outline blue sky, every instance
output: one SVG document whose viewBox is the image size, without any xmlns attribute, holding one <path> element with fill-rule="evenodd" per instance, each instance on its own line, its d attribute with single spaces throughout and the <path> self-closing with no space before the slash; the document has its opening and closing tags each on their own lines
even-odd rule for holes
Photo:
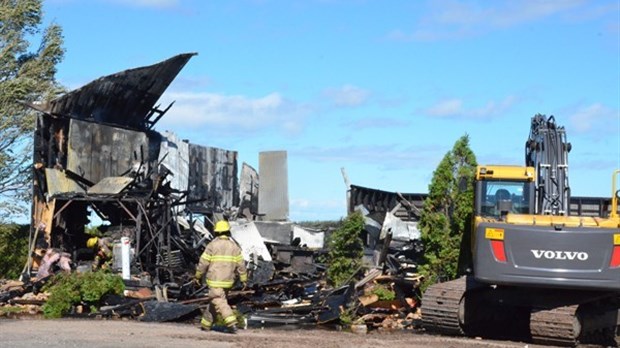
<svg viewBox="0 0 620 348">
<path fill-rule="evenodd" d="M 58 23 L 64 30 L 66 55 L 56 75 L 64 85 L 75 89 L 99 77 L 130 68 L 153 64 L 180 53 L 197 52 L 163 96 L 162 105 L 177 101 L 155 128 L 160 131 L 170 130 L 194 143 L 239 151 L 239 159 L 258 169 L 258 152 L 284 149 L 288 152 L 290 217 L 294 221 L 338 219 L 346 214 L 346 189 L 341 171 L 344 167 L 351 183 L 388 191 L 427 192 L 433 170 L 459 137 L 467 133 L 479 163 L 524 165 L 524 148 L 533 114 L 555 115 L 557 123 L 565 127 L 573 149 L 569 156 L 569 175 L 573 196 L 610 196 L 612 171 L 620 166 L 620 0 L 416 1 L 326 0 L 289 1 L 124 0 L 45 0 L 45 21 Z"/>
</svg>

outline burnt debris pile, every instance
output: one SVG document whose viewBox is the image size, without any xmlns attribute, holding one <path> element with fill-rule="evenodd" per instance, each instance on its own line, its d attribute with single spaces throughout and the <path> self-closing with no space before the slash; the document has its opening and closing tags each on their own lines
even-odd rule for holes
<svg viewBox="0 0 620 348">
<path fill-rule="evenodd" d="M 417 226 L 422 197 L 349 186 L 348 212 L 360 211 L 366 219 L 362 236 L 365 248 L 364 265 L 357 278 L 336 289 L 326 282 L 325 244 L 334 226 L 313 228 L 288 221 L 287 155 L 285 151 L 260 152 L 259 157 L 260 173 L 244 162 L 239 170 L 236 151 L 195 144 L 170 132 L 157 132 L 154 127 L 173 105 L 162 108 L 156 102 L 195 53 L 178 55 L 154 65 L 127 70 L 101 78 L 45 104 L 29 105 L 39 112 L 34 139 L 33 166 L 33 206 L 28 260 L 21 279 L 0 284 L 0 307 L 21 306 L 34 314 L 48 299 L 43 285 L 56 274 L 101 271 L 119 274 L 125 283 L 122 294 L 103 297 L 96 307 L 76 305 L 66 313 L 71 316 L 116 318 L 127 317 L 147 321 L 195 320 L 206 303 L 207 288 L 198 288 L 191 282 L 200 256 L 212 236 L 215 221 L 226 218 L 230 223 L 232 236 L 241 247 L 250 276 L 247 288 L 235 287 L 228 298 L 250 327 L 294 327 L 341 324 L 390 329 L 414 327 L 419 315 L 419 277 L 416 266 L 421 251 Z"/>
</svg>

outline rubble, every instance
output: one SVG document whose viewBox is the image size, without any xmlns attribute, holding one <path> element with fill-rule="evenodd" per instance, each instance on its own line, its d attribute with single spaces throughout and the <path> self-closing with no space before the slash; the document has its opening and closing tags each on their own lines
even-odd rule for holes
<svg viewBox="0 0 620 348">
<path fill-rule="evenodd" d="M 418 308 L 420 278 L 416 272 L 417 258 L 421 252 L 416 221 L 419 217 L 419 196 L 395 194 L 353 186 L 349 188 L 349 212 L 362 211 L 367 221 L 363 234 L 366 249 L 365 278 L 334 289 L 327 285 L 323 257 L 331 229 L 302 226 L 288 220 L 288 201 L 287 155 L 285 151 L 268 151 L 259 153 L 259 172 L 244 162 L 238 177 L 237 151 L 195 144 L 168 131 L 159 133 L 154 127 L 173 105 L 160 109 L 156 102 L 181 70 L 195 54 L 186 52 L 154 65 L 127 70 L 100 78 L 47 104 L 29 106 L 39 111 L 34 138 L 33 214 L 29 244 L 30 255 L 20 282 L 7 284 L 0 289 L 0 308 L 18 305 L 40 307 L 48 299 L 40 287 L 57 272 L 90 272 L 94 254 L 85 244 L 93 236 L 113 240 L 113 258 L 108 272 L 123 274 L 124 296 L 105 296 L 96 308 L 78 304 L 72 310 L 70 316 L 97 318 L 127 318 L 152 322 L 195 321 L 206 300 L 207 287 L 195 288 L 191 280 L 200 255 L 212 237 L 211 231 L 215 221 L 224 218 L 230 221 L 232 236 L 240 245 L 249 270 L 249 289 L 233 288 L 228 300 L 246 319 L 249 327 L 292 327 L 353 324 L 357 328 L 411 328 Z M 388 300 L 381 297 L 380 291 L 391 293 L 394 297 Z M 356 323 L 347 323 L 349 316 Z"/>
</svg>

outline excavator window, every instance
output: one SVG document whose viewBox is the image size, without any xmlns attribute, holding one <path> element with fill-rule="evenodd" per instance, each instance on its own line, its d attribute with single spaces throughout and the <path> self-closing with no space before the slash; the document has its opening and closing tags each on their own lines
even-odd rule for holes
<svg viewBox="0 0 620 348">
<path fill-rule="evenodd" d="M 502 188 L 500 189 L 498 189 L 495 193 L 495 201 L 498 202 L 504 200 L 508 200 L 512 201 L 512 196 L 510 192 L 506 189 Z"/>
<path fill-rule="evenodd" d="M 480 204 L 480 208 L 476 211 L 482 216 L 499 218 L 502 213 L 525 214 L 530 213 L 530 192 L 527 182 L 515 181 L 490 180 L 479 182 L 480 186 L 479 194 L 480 200 L 475 200 Z"/>
</svg>

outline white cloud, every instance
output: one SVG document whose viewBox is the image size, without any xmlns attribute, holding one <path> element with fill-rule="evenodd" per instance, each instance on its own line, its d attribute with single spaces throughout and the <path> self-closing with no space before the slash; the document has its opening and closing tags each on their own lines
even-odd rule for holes
<svg viewBox="0 0 620 348">
<path fill-rule="evenodd" d="M 489 101 L 482 107 L 468 109 L 464 107 L 462 100 L 454 98 L 452 99 L 441 100 L 432 106 L 422 111 L 429 116 L 435 117 L 446 118 L 482 119 L 488 119 L 501 116 L 517 102 L 517 98 L 513 96 L 509 96 L 499 101 Z"/>
<path fill-rule="evenodd" d="M 443 100 L 437 103 L 426 110 L 426 113 L 431 116 L 444 117 L 452 117 L 463 113 L 462 100 L 458 99 L 446 99 L 448 100 Z"/>
<path fill-rule="evenodd" d="M 262 97 L 255 98 L 239 95 L 225 95 L 210 93 L 166 93 L 161 102 L 163 106 L 167 106 L 169 102 L 176 101 L 166 116 L 163 117 L 158 126 L 193 129 L 204 127 L 226 130 L 233 133 L 242 132 L 250 132 L 270 128 L 288 133 L 296 133 L 302 130 L 305 117 L 309 111 L 307 107 L 287 100 L 278 93 L 272 93 Z"/>
<path fill-rule="evenodd" d="M 291 199 L 290 204 L 291 207 L 295 207 L 305 209 L 303 208 L 307 208 L 311 206 L 311 204 L 310 200 L 301 198 L 294 198 L 296 199 Z"/>
<path fill-rule="evenodd" d="M 397 144 L 389 144 L 385 145 L 367 145 L 353 146 L 331 147 L 322 147 L 312 146 L 288 151 L 291 155 L 306 159 L 310 161 L 323 162 L 335 162 L 340 164 L 347 163 L 371 163 L 384 170 L 397 170 L 405 168 L 419 168 L 436 162 L 436 160 L 442 156 L 445 149 L 435 144 L 405 147 L 405 148 Z"/>
<path fill-rule="evenodd" d="M 373 129 L 382 128 L 395 128 L 404 127 L 408 126 L 411 122 L 400 119 L 387 117 L 376 117 L 374 118 L 371 117 L 367 118 L 362 118 L 346 124 L 346 127 L 350 127 L 354 129 L 365 129 L 369 128 Z"/>
<path fill-rule="evenodd" d="M 290 202 L 291 208 L 298 208 L 302 209 L 311 208 L 321 208 L 328 209 L 337 208 L 341 207 L 346 206 L 346 199 L 327 199 L 315 200 L 304 198 L 293 198 Z"/>
<path fill-rule="evenodd" d="M 476 9 L 470 8 L 471 11 L 467 11 L 464 13 L 453 12 L 451 16 L 457 20 L 453 22 L 458 24 L 460 20 L 466 19 L 465 23 L 476 25 L 483 25 L 487 24 L 492 27 L 509 27 L 533 21 L 561 13 L 569 11 L 583 4 L 584 0 L 555 0 L 551 1 L 545 0 L 536 0 L 524 1 L 521 0 L 517 1 L 510 1 L 506 2 L 506 6 L 486 9 Z"/>
<path fill-rule="evenodd" d="M 367 102 L 371 94 L 370 92 L 364 89 L 351 85 L 347 84 L 337 88 L 329 88 L 324 91 L 323 95 L 329 99 L 333 105 L 337 106 L 346 107 L 350 107 L 359 106 Z"/>
<path fill-rule="evenodd" d="M 305 221 L 334 220 L 338 220 L 346 215 L 346 200 L 343 193 L 341 199 L 330 199 L 314 200 L 302 198 L 296 198 L 291 200 L 290 205 L 290 211 L 291 219 L 298 222 Z"/>
<path fill-rule="evenodd" d="M 596 103 L 591 105 L 580 107 L 569 115 L 569 119 L 571 123 L 571 129 L 579 133 L 593 133 L 597 134 L 601 132 L 607 133 L 612 132 L 620 132 L 620 110 L 613 110 L 599 103 Z"/>
<path fill-rule="evenodd" d="M 122 5 L 130 6 L 135 7 L 140 7 L 159 8 L 157 9 L 165 8 L 169 8 L 174 7 L 180 4 L 180 0 L 101 0 L 105 2 L 116 3 Z"/>
<path fill-rule="evenodd" d="M 514 0 L 504 1 L 466 2 L 450 0 L 430 2 L 430 10 L 423 15 L 423 19 L 415 25 L 412 30 L 395 29 L 386 34 L 387 39 L 397 41 L 433 41 L 447 39 L 455 39 L 477 35 L 494 29 L 511 27 L 561 14 L 572 15 L 585 11 L 585 0 Z M 597 11 L 596 15 L 601 16 L 612 11 L 608 9 L 604 11 Z"/>
</svg>

